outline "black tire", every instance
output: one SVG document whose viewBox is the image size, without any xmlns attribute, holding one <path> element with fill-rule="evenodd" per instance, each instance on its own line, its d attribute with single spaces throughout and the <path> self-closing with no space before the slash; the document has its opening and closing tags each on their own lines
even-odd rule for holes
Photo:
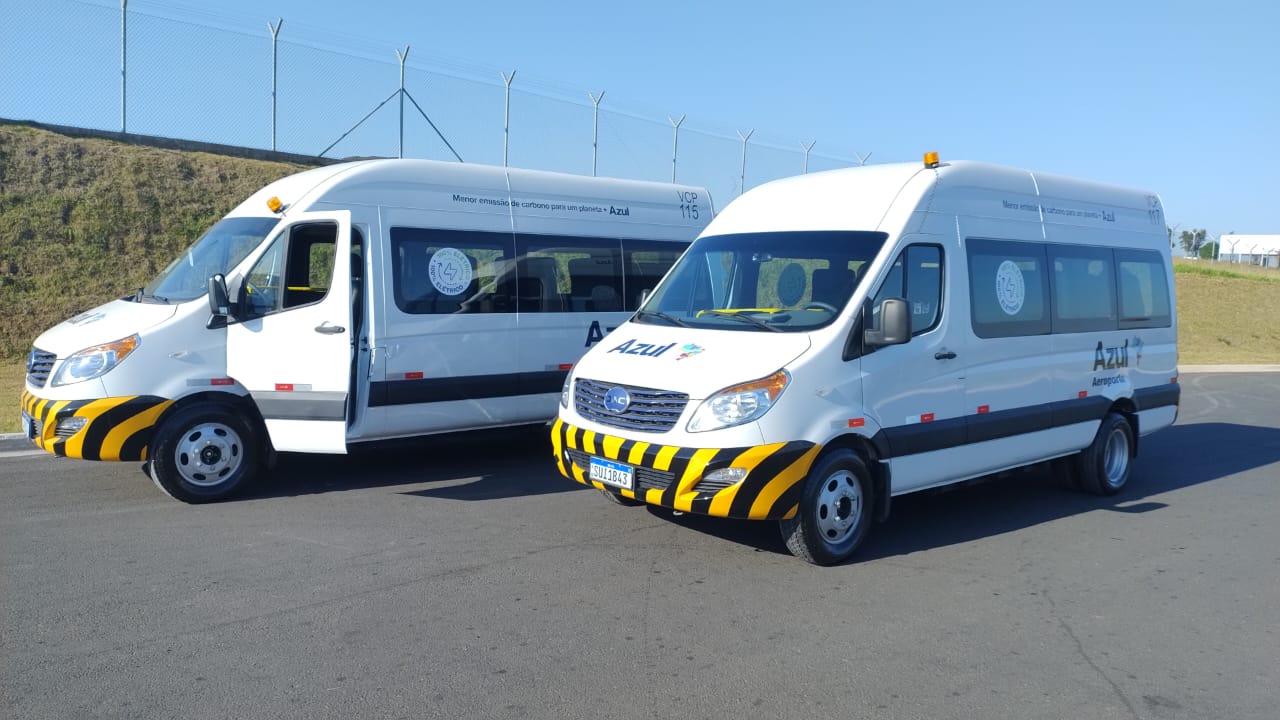
<svg viewBox="0 0 1280 720">
<path fill-rule="evenodd" d="M 637 507 L 645 504 L 644 502 L 626 497 L 618 493 L 608 490 L 602 490 L 603 495 L 615 504 L 626 507 Z"/>
<path fill-rule="evenodd" d="M 797 557 L 819 565 L 832 565 L 848 559 L 863 541 L 870 527 L 875 510 L 872 476 L 862 459 L 851 450 L 839 449 L 822 456 L 806 476 L 797 514 L 793 518 L 781 520 L 779 525 L 782 536 L 790 552 Z"/>
<path fill-rule="evenodd" d="M 177 410 L 158 427 L 150 447 L 148 464 L 152 481 L 164 492 L 179 501 L 196 504 L 220 501 L 230 497 L 250 483 L 257 471 L 259 460 L 257 434 L 243 416 L 227 405 L 217 403 L 190 404 Z"/>
<path fill-rule="evenodd" d="M 1075 457 L 1075 475 L 1081 490 L 1095 495 L 1110 496 L 1119 493 L 1127 484 L 1131 474 L 1135 446 L 1133 428 L 1123 415 L 1111 412 L 1103 420 L 1092 444 Z"/>
</svg>

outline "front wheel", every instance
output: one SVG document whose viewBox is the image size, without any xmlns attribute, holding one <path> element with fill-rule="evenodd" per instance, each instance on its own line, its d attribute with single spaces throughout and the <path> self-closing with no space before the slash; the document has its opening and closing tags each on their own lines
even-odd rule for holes
<svg viewBox="0 0 1280 720">
<path fill-rule="evenodd" d="M 189 503 L 208 503 L 228 498 L 248 484 L 256 473 L 259 453 L 253 430 L 241 415 L 228 406 L 214 403 L 183 407 L 168 418 L 156 431 L 149 454 L 149 470 L 154 483 L 165 493 L 178 500 Z"/>
<path fill-rule="evenodd" d="M 1117 413 L 1110 413 L 1103 420 L 1093 443 L 1075 458 L 1076 477 L 1081 489 L 1092 494 L 1106 496 L 1115 495 L 1125 487 L 1131 474 L 1134 451 L 1134 439 L 1133 428 L 1125 417 Z"/>
<path fill-rule="evenodd" d="M 810 471 L 805 481 L 797 513 L 794 517 L 780 521 L 781 534 L 792 554 L 809 562 L 821 565 L 831 565 L 848 559 L 861 543 L 869 530 L 874 504 L 870 472 L 860 457 L 852 451 L 841 449 L 823 456 Z"/>
</svg>

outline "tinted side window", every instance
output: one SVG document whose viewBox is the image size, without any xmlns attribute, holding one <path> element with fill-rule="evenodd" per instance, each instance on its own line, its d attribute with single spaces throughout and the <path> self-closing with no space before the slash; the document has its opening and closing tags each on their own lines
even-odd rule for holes
<svg viewBox="0 0 1280 720">
<path fill-rule="evenodd" d="M 268 250 L 254 265 L 247 274 L 242 290 L 242 304 L 249 318 L 318 302 L 326 296 L 329 290 L 334 270 L 337 226 L 329 223 L 296 225 L 285 234 L 276 239 Z"/>
<path fill-rule="evenodd" d="M 872 302 L 873 328 L 879 330 L 878 309 L 884 299 L 894 297 L 906 299 L 911 309 L 913 336 L 929 331 L 936 327 L 941 317 L 943 255 L 941 247 L 934 245 L 911 245 L 904 249 L 897 258 Z"/>
<path fill-rule="evenodd" d="M 977 337 L 989 338 L 1049 334 L 1051 327 L 1049 312 L 1049 285 L 1046 267 L 1046 248 L 1042 245 L 1018 242 L 970 239 L 966 241 L 968 254 L 972 326 Z"/>
<path fill-rule="evenodd" d="M 1117 267 L 1117 282 L 1119 289 L 1119 326 L 1123 329 L 1151 327 L 1167 327 L 1171 325 L 1171 310 L 1169 304 L 1169 289 L 1164 260 L 1159 253 L 1149 251 L 1117 250 L 1115 254 Z"/>
<path fill-rule="evenodd" d="M 432 314 L 506 312 L 514 311 L 514 282 L 503 284 L 502 276 L 514 274 L 511 259 L 513 255 L 512 239 L 509 234 L 483 232 L 394 227 L 390 230 L 393 279 L 393 293 L 396 306 L 403 312 L 411 314 Z"/>
<path fill-rule="evenodd" d="M 1053 332 L 1068 333 L 1113 330 L 1117 328 L 1113 251 L 1108 248 L 1056 245 L 1048 250 L 1053 269 Z"/>
<path fill-rule="evenodd" d="M 633 311 L 639 308 L 641 295 L 651 292 L 688 247 L 688 243 L 635 240 L 623 240 L 624 294 L 624 310 Z"/>
</svg>

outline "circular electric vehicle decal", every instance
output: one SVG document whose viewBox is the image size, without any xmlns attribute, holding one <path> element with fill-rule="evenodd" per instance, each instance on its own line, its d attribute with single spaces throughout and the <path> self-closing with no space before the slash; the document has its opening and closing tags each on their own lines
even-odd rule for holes
<svg viewBox="0 0 1280 720">
<path fill-rule="evenodd" d="M 1012 260 L 1004 260 L 996 272 L 996 293 L 1000 306 L 1004 313 L 1011 316 L 1017 315 L 1023 307 L 1026 289 L 1021 270 Z"/>
<path fill-rule="evenodd" d="M 803 267 L 794 262 L 787 265 L 779 275 L 777 283 L 777 293 L 780 304 L 786 307 L 795 306 L 800 300 L 804 293 L 806 281 L 806 275 Z"/>
<path fill-rule="evenodd" d="M 463 293 L 470 284 L 472 279 L 472 268 L 469 260 L 463 252 L 453 248 L 442 248 L 433 254 L 430 261 L 428 270 L 430 279 L 434 287 L 444 295 L 455 296 Z"/>
</svg>

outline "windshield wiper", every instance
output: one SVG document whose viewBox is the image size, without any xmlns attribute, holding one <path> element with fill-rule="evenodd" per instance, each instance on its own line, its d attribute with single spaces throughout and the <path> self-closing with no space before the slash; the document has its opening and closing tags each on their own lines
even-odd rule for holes
<svg viewBox="0 0 1280 720">
<path fill-rule="evenodd" d="M 756 317 L 738 312 L 719 310 L 709 310 L 705 312 L 721 317 L 731 318 L 737 320 L 743 321 L 774 332 L 781 332 L 780 328 Z"/>
<path fill-rule="evenodd" d="M 167 297 L 146 293 L 144 288 L 139 288 L 133 297 L 133 301 L 141 303 L 143 302 L 150 301 L 165 304 L 169 304 L 169 300 Z"/>
<path fill-rule="evenodd" d="M 681 319 L 660 311 L 653 311 L 641 310 L 634 315 L 635 319 L 642 319 L 646 317 L 656 317 L 678 326 L 683 327 L 689 327 L 688 323 Z"/>
</svg>

